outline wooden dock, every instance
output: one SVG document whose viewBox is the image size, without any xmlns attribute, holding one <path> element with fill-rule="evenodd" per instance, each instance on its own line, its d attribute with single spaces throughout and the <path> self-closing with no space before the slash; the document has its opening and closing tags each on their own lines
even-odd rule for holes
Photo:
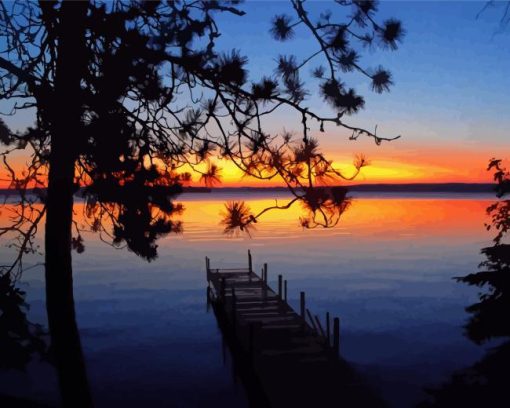
<svg viewBox="0 0 510 408">
<path fill-rule="evenodd" d="M 339 356 L 340 336 L 339 318 L 331 320 L 328 312 L 324 322 L 306 308 L 304 291 L 300 293 L 300 312 L 294 311 L 287 302 L 287 282 L 278 274 L 278 288 L 274 291 L 268 284 L 268 269 L 266 263 L 258 276 L 253 270 L 251 253 L 249 251 L 247 268 L 218 269 L 211 268 L 210 259 L 206 258 L 208 305 L 212 305 L 219 325 L 234 361 L 235 376 L 241 379 L 252 407 L 328 407 L 332 406 L 353 407 L 385 407 L 383 401 L 370 390 L 351 366 Z"/>
</svg>

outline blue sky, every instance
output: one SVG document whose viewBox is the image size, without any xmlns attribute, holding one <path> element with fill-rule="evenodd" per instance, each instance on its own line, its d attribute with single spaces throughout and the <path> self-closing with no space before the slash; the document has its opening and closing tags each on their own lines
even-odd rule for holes
<svg viewBox="0 0 510 408">
<path fill-rule="evenodd" d="M 489 158 L 493 156 L 509 158 L 510 100 L 510 27 L 502 32 L 499 25 L 504 3 L 477 16 L 485 3 L 472 1 L 455 2 L 451 1 L 382 1 L 376 18 L 379 22 L 394 16 L 402 21 L 406 32 L 403 42 L 397 51 L 362 49 L 362 66 L 367 67 L 383 66 L 392 72 L 394 83 L 390 93 L 376 94 L 371 91 L 369 81 L 359 75 L 345 74 L 344 80 L 366 98 L 366 109 L 348 120 L 350 124 L 371 129 L 376 125 L 381 136 L 403 135 L 399 141 L 375 147 L 371 140 L 347 141 L 349 132 L 330 126 L 325 134 L 319 134 L 322 147 L 335 161 L 346 162 L 354 153 L 365 152 L 381 175 L 392 169 L 393 174 L 422 175 L 417 179 L 425 181 L 479 181 L 487 177 L 484 169 Z M 302 58 L 317 50 L 316 44 L 305 29 L 298 29 L 295 38 L 285 43 L 276 42 L 269 35 L 270 21 L 274 15 L 283 13 L 294 14 L 288 1 L 247 1 L 240 7 L 246 11 L 246 16 L 220 15 L 218 21 L 222 35 L 217 45 L 225 50 L 236 48 L 249 58 L 250 79 L 255 80 L 274 71 L 276 57 L 280 54 L 294 54 Z M 274 115 L 268 125 L 269 131 L 300 129 L 300 118 L 293 113 L 287 111 Z M 334 11 L 334 16 L 340 18 L 350 11 L 331 2 L 311 1 L 306 3 L 312 17 L 327 9 Z M 330 109 L 315 92 L 306 103 L 317 112 L 328 113 Z M 14 128 L 22 128 L 32 123 L 32 117 L 26 113 L 18 117 L 5 119 Z M 380 177 L 368 177 L 367 181 L 380 181 Z M 319 64 L 313 63 L 307 71 Z"/>
<path fill-rule="evenodd" d="M 372 129 L 377 123 L 380 134 L 390 136 L 402 134 L 402 140 L 375 149 L 370 141 L 357 141 L 356 145 L 346 140 L 348 133 L 334 127 L 321 137 L 321 144 L 326 151 L 334 151 L 337 158 L 342 159 L 357 151 L 366 151 L 375 160 L 413 163 L 422 158 L 424 163 L 444 168 L 447 173 L 448 161 L 454 161 L 452 169 L 474 161 L 474 167 L 459 175 L 459 180 L 479 179 L 489 158 L 494 155 L 508 158 L 510 118 L 510 27 L 502 32 L 499 23 L 503 10 L 502 3 L 478 16 L 485 3 L 472 1 L 382 1 L 376 18 L 381 21 L 394 16 L 402 21 L 407 34 L 397 51 L 377 50 L 363 50 L 363 66 L 374 67 L 381 65 L 391 70 L 395 84 L 390 92 L 381 95 L 373 93 L 367 80 L 356 75 L 346 74 L 345 81 L 366 97 L 366 109 L 349 119 L 351 123 Z M 237 48 L 249 57 L 251 80 L 274 70 L 276 56 L 281 54 L 309 55 L 318 48 L 305 30 L 298 30 L 294 39 L 283 44 L 270 39 L 269 30 L 271 18 L 276 14 L 293 14 L 292 6 L 286 1 L 248 1 L 241 7 L 248 13 L 243 17 L 229 16 L 218 19 L 223 33 L 217 44 L 226 49 Z M 325 9 L 340 10 L 340 14 L 350 10 L 329 2 L 313 1 L 307 4 L 312 16 Z M 275 117 L 275 129 L 283 124 L 288 128 L 297 127 L 296 117 L 288 113 Z M 317 94 L 309 98 L 309 106 L 322 112 L 330 110 Z M 456 178 L 453 169 L 449 175 L 443 174 L 448 180 Z"/>
<path fill-rule="evenodd" d="M 379 20 L 397 16 L 403 23 L 407 34 L 398 51 L 367 50 L 362 57 L 366 66 L 376 66 L 380 64 L 390 69 L 393 74 L 395 85 L 389 94 L 378 95 L 369 91 L 369 82 L 360 78 L 351 81 L 367 99 L 366 110 L 352 120 L 362 123 L 368 120 L 400 133 L 410 125 L 399 120 L 423 123 L 422 133 L 432 136 L 443 137 L 446 130 L 459 139 L 476 138 L 479 130 L 488 125 L 492 129 L 491 140 L 504 141 L 510 118 L 506 118 L 510 99 L 510 31 L 497 34 L 499 13 L 495 10 L 488 10 L 477 19 L 477 15 L 485 3 L 472 1 L 452 2 L 385 1 L 380 4 Z M 248 14 L 244 17 L 233 17 L 219 19 L 225 32 L 218 44 L 226 48 L 239 48 L 249 57 L 252 77 L 256 78 L 274 68 L 274 60 L 279 53 L 309 54 L 317 49 L 316 45 L 304 30 L 298 31 L 295 39 L 283 44 L 273 41 L 268 32 L 272 16 L 284 12 L 292 14 L 292 9 L 286 1 L 248 1 L 242 7 Z M 315 1 L 310 3 L 311 13 L 328 8 L 334 10 L 337 6 L 329 2 Z M 321 107 L 320 98 L 311 97 L 311 105 Z"/>
</svg>

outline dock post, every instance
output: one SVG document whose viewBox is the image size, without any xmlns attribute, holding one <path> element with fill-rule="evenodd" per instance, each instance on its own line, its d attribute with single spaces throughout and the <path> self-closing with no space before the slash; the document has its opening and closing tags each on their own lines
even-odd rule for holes
<svg viewBox="0 0 510 408">
<path fill-rule="evenodd" d="M 264 283 L 266 283 L 267 285 L 268 279 L 268 270 L 267 263 L 264 263 Z"/>
<path fill-rule="evenodd" d="M 326 312 L 326 328 L 327 342 L 328 346 L 331 346 L 330 333 L 330 316 L 329 312 Z"/>
<path fill-rule="evenodd" d="M 248 250 L 248 257 L 249 271 L 251 274 L 252 270 L 252 257 L 251 252 L 252 251 Z"/>
<path fill-rule="evenodd" d="M 282 281 L 282 274 L 278 275 L 278 296 L 281 301 L 283 298 Z"/>
<path fill-rule="evenodd" d="M 232 286 L 232 325 L 234 333 L 235 333 L 236 329 L 236 300 L 235 287 Z"/>
<path fill-rule="evenodd" d="M 210 279 L 209 276 L 209 260 L 207 256 L 205 257 L 206 269 L 206 276 L 208 283 Z"/>
<path fill-rule="evenodd" d="M 253 323 L 249 323 L 248 330 L 248 345 L 249 355 L 251 359 L 253 359 L 254 353 L 254 325 Z"/>
<path fill-rule="evenodd" d="M 334 320 L 333 337 L 333 349 L 337 357 L 339 357 L 339 340 L 340 332 L 339 334 L 340 327 L 339 318 L 335 316 Z"/>
<path fill-rule="evenodd" d="M 211 303 L 211 288 L 208 284 L 206 291 L 206 301 L 207 299 L 206 307 L 206 311 L 209 312 Z"/>
<path fill-rule="evenodd" d="M 220 293 L 221 301 L 223 302 L 225 301 L 225 297 L 226 285 L 225 277 L 222 277 L 221 280 Z"/>
<path fill-rule="evenodd" d="M 302 319 L 305 320 L 305 292 L 301 291 L 300 294 L 300 314 Z"/>
<path fill-rule="evenodd" d="M 287 280 L 284 280 L 284 301 L 287 302 Z"/>
</svg>

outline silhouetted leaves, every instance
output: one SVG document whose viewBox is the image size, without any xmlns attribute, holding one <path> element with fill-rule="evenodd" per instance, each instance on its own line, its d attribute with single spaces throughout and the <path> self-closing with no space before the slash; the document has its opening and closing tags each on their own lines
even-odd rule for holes
<svg viewBox="0 0 510 408">
<path fill-rule="evenodd" d="M 288 15 L 282 14 L 283 15 L 278 15 L 274 17 L 271 23 L 271 27 L 270 32 L 273 37 L 277 40 L 284 41 L 289 39 L 294 36 L 294 32 L 291 25 L 292 19 Z"/>
<path fill-rule="evenodd" d="M 339 53 L 344 52 L 346 51 L 349 44 L 349 42 L 347 39 L 346 32 L 344 28 L 342 27 L 338 27 L 330 37 L 329 40 L 329 47 L 331 47 L 334 51 Z"/>
<path fill-rule="evenodd" d="M 349 114 L 354 114 L 364 107 L 364 99 L 360 96 L 355 94 L 355 92 L 352 88 L 347 91 L 344 91 L 343 84 L 334 79 L 328 80 L 322 83 L 321 87 L 321 91 L 325 101 L 329 102 L 332 106 L 341 110 L 341 112 Z"/>
<path fill-rule="evenodd" d="M 72 237 L 71 241 L 71 245 L 72 249 L 77 251 L 77 253 L 83 253 L 85 249 L 83 239 L 81 235 L 80 234 L 76 237 Z"/>
<path fill-rule="evenodd" d="M 386 70 L 381 67 L 380 66 L 372 76 L 372 88 L 376 93 L 381 93 L 385 91 L 389 91 L 389 87 L 393 84 L 390 72 Z"/>
<path fill-rule="evenodd" d="M 343 213 L 347 210 L 351 203 L 351 199 L 347 197 L 347 188 L 343 187 L 317 187 L 312 189 L 307 189 L 302 199 L 302 206 L 305 212 L 304 216 L 300 218 L 300 223 L 303 228 L 330 227 L 336 225 L 339 221 Z"/>
<path fill-rule="evenodd" d="M 213 163 L 209 163 L 206 172 L 202 173 L 201 176 L 201 181 L 207 186 L 211 187 L 221 183 L 221 168 L 215 164 Z"/>
<path fill-rule="evenodd" d="M 268 77 L 264 77 L 261 82 L 252 84 L 252 92 L 254 99 L 259 100 L 263 100 L 270 101 L 277 91 L 278 86 L 277 82 Z"/>
<path fill-rule="evenodd" d="M 325 68 L 322 66 L 320 66 L 313 69 L 312 72 L 313 77 L 318 78 L 316 79 L 321 79 L 324 77 L 325 73 Z"/>
<path fill-rule="evenodd" d="M 283 77 L 287 77 L 295 74 L 298 69 L 297 66 L 298 66 L 296 57 L 293 55 L 287 56 L 281 54 L 278 58 L 277 72 L 283 76 Z"/>
<path fill-rule="evenodd" d="M 466 327 L 468 337 L 475 342 L 479 344 L 488 340 L 494 337 L 510 337 L 510 324 L 505 317 L 510 307 L 510 245 L 506 244 L 500 244 L 492 247 L 484 248 L 481 252 L 488 258 L 479 265 L 483 270 L 457 279 L 458 281 L 477 286 L 482 288 L 486 288 L 487 292 L 480 294 L 480 301 L 466 308 L 472 315 Z"/>
<path fill-rule="evenodd" d="M 495 202 L 487 208 L 487 213 L 491 218 L 491 223 L 486 226 L 488 230 L 494 229 L 497 233 L 494 239 L 496 245 L 500 244 L 503 238 L 510 230 L 510 199 L 503 199 Z M 496 194 L 499 199 L 510 193 L 510 173 L 502 166 L 502 160 L 492 158 L 489 163 L 488 171 L 494 170 L 493 178 L 496 183 Z"/>
<path fill-rule="evenodd" d="M 400 21 L 393 19 L 388 19 L 383 23 L 383 27 L 378 32 L 379 38 L 383 44 L 393 50 L 396 50 L 398 47 L 398 42 L 401 41 L 404 34 L 404 31 L 402 27 L 402 23 Z"/>
<path fill-rule="evenodd" d="M 360 11 L 367 15 L 370 15 L 377 11 L 378 7 L 378 1 L 374 0 L 354 0 L 353 3 L 357 6 Z"/>
<path fill-rule="evenodd" d="M 233 49 L 230 54 L 223 54 L 219 59 L 217 66 L 217 75 L 219 80 L 224 83 L 232 83 L 236 85 L 242 85 L 246 82 L 247 78 L 247 73 L 245 66 L 248 61 L 246 57 L 241 56 L 239 51 Z"/>
<path fill-rule="evenodd" d="M 256 221 L 248 205 L 243 201 L 232 201 L 225 204 L 225 210 L 222 214 L 222 219 L 220 224 L 224 226 L 224 234 L 231 236 L 239 236 L 243 232 L 250 236 L 254 228 L 253 221 Z"/>
<path fill-rule="evenodd" d="M 182 231 L 181 223 L 173 220 L 172 216 L 178 215 L 182 211 L 182 207 L 172 201 L 182 190 L 177 176 L 162 172 L 153 166 L 146 168 L 141 166 L 128 173 L 113 175 L 103 174 L 84 190 L 87 198 L 86 216 L 90 219 L 91 225 L 98 233 L 108 228 L 108 224 L 112 223 L 112 243 L 117 246 L 125 242 L 130 250 L 149 261 L 157 258 L 157 249 L 156 240 L 172 232 L 177 233 Z"/>
<path fill-rule="evenodd" d="M 465 309 L 472 315 L 466 327 L 468 337 L 477 343 L 482 343 L 494 337 L 510 337 L 510 320 L 506 318 L 510 305 L 510 244 L 503 243 L 503 239 L 507 236 L 510 224 L 510 200 L 501 200 L 488 207 L 487 212 L 492 215 L 492 226 L 497 232 L 493 246 L 481 249 L 486 258 L 480 265 L 481 271 L 457 279 L 458 281 L 477 286 L 487 290 L 479 295 L 479 301 Z M 502 166 L 501 161 L 492 159 L 488 170 L 496 169 L 499 191 L 503 195 L 509 192 L 507 186 L 509 175 Z"/>
<path fill-rule="evenodd" d="M 28 305 L 25 301 L 25 292 L 14 286 L 9 274 L 0 275 L 0 368 L 5 369 L 18 369 L 23 370 L 33 357 L 37 355 L 42 358 L 47 358 L 47 345 L 44 337 L 47 335 L 41 325 L 30 323 L 27 318 Z"/>
<path fill-rule="evenodd" d="M 504 408 L 510 406 L 510 393 L 508 393 L 508 373 L 510 362 L 510 342 L 507 342 L 489 351 L 484 357 L 473 365 L 467 368 L 461 370 L 457 370 L 451 377 L 451 379 L 439 388 L 426 390 L 431 397 L 430 401 L 423 402 L 417 405 L 417 408 L 449 408 L 453 407 L 474 408 L 486 407 L 497 408 Z"/>
<path fill-rule="evenodd" d="M 339 58 L 340 69 L 341 68 L 343 72 L 350 72 L 354 70 L 359 58 L 358 54 L 353 50 L 347 50 L 346 52 L 341 54 Z"/>
<path fill-rule="evenodd" d="M 14 138 L 13 138 L 10 130 L 2 119 L 0 117 L 0 144 L 6 145 L 7 146 L 11 144 L 14 140 Z"/>
</svg>

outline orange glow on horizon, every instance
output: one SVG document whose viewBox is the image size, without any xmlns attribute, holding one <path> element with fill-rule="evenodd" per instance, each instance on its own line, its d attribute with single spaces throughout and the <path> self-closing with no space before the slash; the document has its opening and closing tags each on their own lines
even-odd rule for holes
<svg viewBox="0 0 510 408">
<path fill-rule="evenodd" d="M 445 183 L 450 182 L 483 183 L 492 182 L 492 175 L 486 171 L 488 160 L 499 153 L 487 148 L 483 151 L 476 149 L 453 150 L 449 148 L 439 149 L 418 149 L 399 151 L 398 145 L 389 149 L 380 150 L 368 148 L 367 155 L 370 165 L 362 169 L 360 175 L 351 182 L 339 179 L 336 184 L 355 184 L 388 183 L 396 184 L 409 183 Z M 213 160 L 220 167 L 221 183 L 214 187 L 276 187 L 284 185 L 280 179 L 262 180 L 251 177 L 244 177 L 240 169 L 232 162 L 225 160 Z M 341 170 L 349 177 L 354 171 L 352 164 L 353 155 L 349 156 L 332 150 L 326 157 L 332 159 L 334 167 Z M 10 164 L 17 173 L 21 174 L 26 165 L 26 160 L 23 156 L 17 155 L 10 160 Z M 9 174 L 3 166 L 0 170 L 0 188 L 9 188 Z M 200 181 L 200 174 L 192 172 L 191 186 L 204 186 Z M 200 165 L 197 169 L 204 171 L 207 165 Z M 191 171 L 186 166 L 182 171 Z"/>
<path fill-rule="evenodd" d="M 310 236 L 337 235 L 355 235 L 361 238 L 373 239 L 375 235 L 389 239 L 403 239 L 406 235 L 426 239 L 439 233 L 443 236 L 461 235 L 474 226 L 479 226 L 480 232 L 485 232 L 484 223 L 489 220 L 485 210 L 492 200 L 467 199 L 405 198 L 365 198 L 354 199 L 352 204 L 342 216 L 338 225 L 331 228 L 303 229 L 299 224 L 299 217 L 303 215 L 302 207 L 297 203 L 288 209 L 268 211 L 259 219 L 252 233 L 252 239 L 302 239 L 309 240 Z M 183 234 L 171 234 L 168 236 L 192 241 L 197 240 L 215 240 L 236 239 L 223 234 L 223 228 L 220 224 L 221 217 L 226 201 L 236 199 L 221 196 L 197 195 L 185 195 L 182 200 L 176 200 L 184 206 L 184 212 L 171 217 L 177 221 L 183 221 Z M 253 214 L 275 204 L 274 198 L 261 198 L 256 196 L 246 201 Z M 84 202 L 76 202 L 74 220 L 80 224 L 84 224 Z M 6 205 L 0 213 L 0 225 L 8 225 L 13 205 Z M 277 195 L 278 203 L 285 204 L 290 196 Z M 87 233 L 87 239 L 97 239 L 97 234 Z M 245 234 L 241 234 L 238 238 L 246 239 L 250 238 Z M 42 234 L 42 227 L 38 234 Z"/>
</svg>

